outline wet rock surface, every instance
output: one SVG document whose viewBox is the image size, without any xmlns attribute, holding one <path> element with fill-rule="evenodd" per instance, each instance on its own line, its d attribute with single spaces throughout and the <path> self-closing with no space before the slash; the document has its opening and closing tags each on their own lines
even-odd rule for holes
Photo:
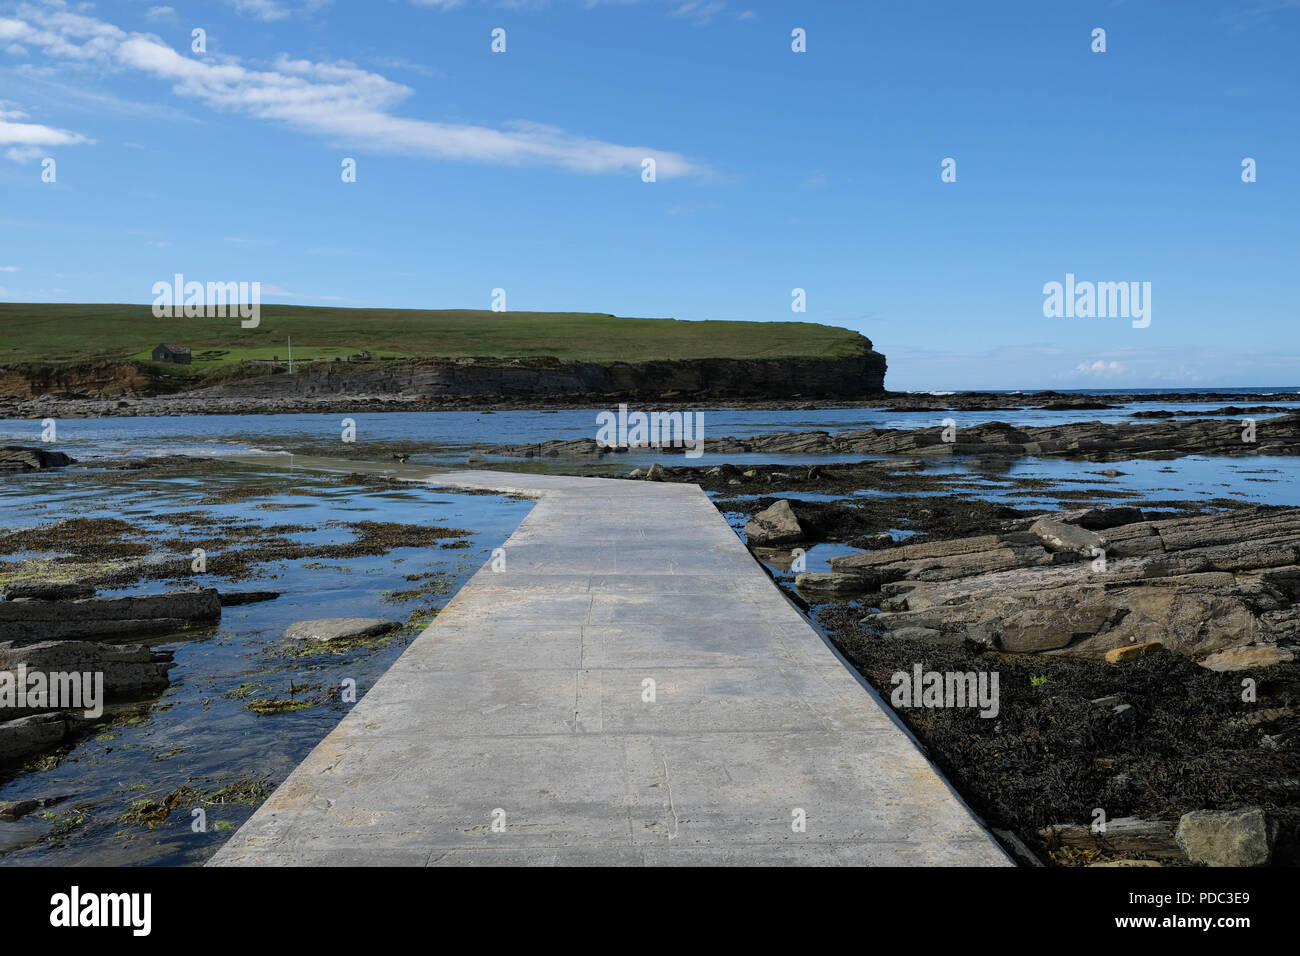
<svg viewBox="0 0 1300 956">
<path fill-rule="evenodd" d="M 170 652 L 153 650 L 143 645 L 116 645 L 75 641 L 50 641 L 34 643 L 11 642 L 0 642 L 0 685 L 8 683 L 10 692 L 16 687 L 21 668 L 29 675 L 39 671 L 47 685 L 54 683 L 48 676 L 54 674 L 74 675 L 91 674 L 102 679 L 103 701 L 137 700 L 158 693 L 168 686 L 172 656 Z M 62 708 L 22 706 L 0 693 L 0 716 L 17 718 Z"/>
<path fill-rule="evenodd" d="M 389 632 L 401 626 L 401 622 L 377 618 L 331 618 L 297 622 L 285 630 L 285 638 L 292 641 L 325 642 L 355 640 L 378 636 Z"/>
<path fill-rule="evenodd" d="M 220 620 L 222 603 L 218 590 L 208 588 L 177 591 L 156 595 L 63 599 L 40 599 L 24 598 L 0 602 L 0 640 L 36 640 L 120 637 L 173 632 L 214 623 Z"/>
<path fill-rule="evenodd" d="M 0 472 L 15 471 L 35 471 L 66 466 L 73 463 L 73 459 L 65 454 L 35 447 L 13 446 L 2 446 L 0 450 Z"/>
</svg>

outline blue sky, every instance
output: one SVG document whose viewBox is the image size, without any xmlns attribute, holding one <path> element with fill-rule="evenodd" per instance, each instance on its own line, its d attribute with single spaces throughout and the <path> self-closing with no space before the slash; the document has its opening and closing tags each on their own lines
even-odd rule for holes
<svg viewBox="0 0 1300 956">
<path fill-rule="evenodd" d="M 758 0 L 373 0 L 235 0 L 60 3 L 0 1 L 0 300 L 149 303 L 153 283 L 181 272 L 193 280 L 261 281 L 265 303 L 488 309 L 493 288 L 505 288 L 509 310 L 592 311 L 689 319 L 804 319 L 856 328 L 890 358 L 889 387 L 900 389 L 1297 385 L 1300 317 L 1300 0 L 1181 0 L 1177 2 L 762 2 Z M 1125 318 L 1044 318 L 1044 282 L 1081 280 L 1151 282 L 1151 325 L 1137 329 Z M 807 313 L 791 314 L 792 288 L 806 289 Z M 342 158 L 357 159 L 357 182 L 341 182 Z M 957 182 L 940 182 L 940 162 L 956 159 Z M 1257 161 L 1257 182 L 1241 182 L 1242 158 Z M 791 51 L 793 28 L 807 30 L 807 53 Z M 506 30 L 506 53 L 491 52 L 491 30 Z M 657 181 L 642 182 L 643 157 L 656 158 Z M 193 28 L 206 30 L 206 53 L 191 51 Z M 1106 29 L 1106 53 L 1091 52 L 1095 27 Z M 56 182 L 41 182 L 44 158 L 56 160 Z"/>
</svg>

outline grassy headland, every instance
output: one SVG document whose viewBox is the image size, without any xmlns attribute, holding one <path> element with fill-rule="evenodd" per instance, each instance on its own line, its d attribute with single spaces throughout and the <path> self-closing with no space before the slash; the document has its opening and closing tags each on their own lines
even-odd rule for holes
<svg viewBox="0 0 1300 956">
<path fill-rule="evenodd" d="M 554 357 L 563 361 L 630 362 L 710 358 L 754 359 L 847 357 L 861 354 L 864 340 L 854 331 L 806 322 L 689 321 L 618 317 L 606 314 L 331 308 L 263 305 L 258 328 L 241 329 L 238 318 L 154 318 L 149 305 L 0 303 L 0 365 L 32 363 L 65 365 L 109 361 L 149 362 L 151 350 L 162 342 L 189 345 L 195 360 L 190 372 L 196 377 L 246 359 L 285 360 L 292 337 L 294 360 L 332 359 L 367 352 L 375 357 L 498 358 Z"/>
</svg>

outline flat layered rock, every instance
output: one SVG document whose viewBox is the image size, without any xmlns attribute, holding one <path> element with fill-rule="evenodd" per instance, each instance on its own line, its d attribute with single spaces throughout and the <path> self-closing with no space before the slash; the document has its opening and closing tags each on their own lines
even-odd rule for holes
<svg viewBox="0 0 1300 956">
<path fill-rule="evenodd" d="M 129 636 L 138 634 L 165 633 L 216 623 L 221 617 L 221 597 L 214 588 L 175 591 L 154 595 L 48 600 L 29 599 L 0 601 L 0 640 L 64 640 Z"/>
<path fill-rule="evenodd" d="M 37 447 L 5 446 L 0 448 L 0 471 L 35 471 L 66 466 L 73 463 L 73 459 L 65 454 Z"/>
<path fill-rule="evenodd" d="M 943 426 L 914 429 L 867 429 L 834 433 L 819 431 L 705 439 L 704 451 L 708 453 L 828 454 L 899 455 L 924 458 L 942 458 L 954 456 L 1014 457 L 1027 456 L 1075 459 L 1103 462 L 1136 459 L 1169 459 L 1191 454 L 1234 456 L 1300 454 L 1300 415 L 1293 412 L 1256 421 L 1254 441 L 1245 441 L 1240 421 L 1204 419 L 1133 423 L 1080 422 L 1020 429 L 1001 421 L 960 428 L 946 440 Z"/>
<path fill-rule="evenodd" d="M 43 600 L 78 599 L 94 596 L 95 590 L 92 586 L 76 583 L 32 583 L 28 584 L 17 584 L 8 586 L 2 595 L 6 601 L 30 599 Z"/>
<path fill-rule="evenodd" d="M 63 713 L 50 713 L 0 721 L 0 765 L 16 763 L 58 747 L 69 735 L 72 723 Z"/>
<path fill-rule="evenodd" d="M 1265 668 L 1276 664 L 1294 661 L 1297 657 L 1295 649 L 1290 647 L 1280 647 L 1275 644 L 1250 644 L 1212 654 L 1201 662 L 1202 666 L 1215 671 L 1233 671 Z"/>
<path fill-rule="evenodd" d="M 879 581 L 878 613 L 864 621 L 871 629 L 899 633 L 918 627 L 1020 653 L 1046 652 L 1102 660 L 1110 651 L 1132 655 L 1131 646 L 1156 641 L 1172 652 L 1216 661 L 1216 666 L 1265 666 L 1290 659 L 1289 647 L 1300 642 L 1300 508 L 1255 507 L 1235 511 L 1115 525 L 1114 521 L 1133 515 L 1125 509 L 1091 509 L 1039 517 L 1028 532 L 1020 531 L 884 548 L 830 559 L 835 571 L 874 573 Z M 1249 645 L 1277 645 L 1274 650 L 1259 648 L 1213 657 Z M 1104 560 L 1093 560 L 1098 547 Z"/>
<path fill-rule="evenodd" d="M 796 575 L 795 586 L 799 591 L 819 596 L 842 597 L 863 594 L 874 589 L 873 582 L 867 575 L 844 572 L 806 572 Z"/>
<path fill-rule="evenodd" d="M 330 618 L 298 622 L 289 626 L 285 632 L 285 638 L 294 641 L 325 642 L 345 640 L 357 640 L 382 635 L 400 627 L 400 622 L 378 618 Z"/>
<path fill-rule="evenodd" d="M 20 666 L 28 673 L 101 675 L 105 701 L 137 700 L 161 693 L 169 684 L 168 670 L 173 666 L 171 652 L 153 650 L 143 645 L 118 645 L 90 642 L 60 640 L 34 643 L 0 642 L 0 680 L 16 685 Z M 11 704 L 0 709 L 3 716 L 20 717 L 58 708 L 17 707 Z"/>
</svg>

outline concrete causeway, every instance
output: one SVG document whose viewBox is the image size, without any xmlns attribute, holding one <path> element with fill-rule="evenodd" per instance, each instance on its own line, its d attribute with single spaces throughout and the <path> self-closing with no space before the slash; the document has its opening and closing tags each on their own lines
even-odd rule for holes
<svg viewBox="0 0 1300 956">
<path fill-rule="evenodd" d="M 778 590 L 703 492 L 695 485 L 470 471 L 426 478 L 431 484 L 515 492 L 538 500 L 504 547 L 505 570 L 485 565 L 212 860 L 210 865 L 720 864 L 1011 865 L 1006 856 L 886 710 Z M 791 826 L 800 810 L 807 816 L 804 833 Z"/>
</svg>

